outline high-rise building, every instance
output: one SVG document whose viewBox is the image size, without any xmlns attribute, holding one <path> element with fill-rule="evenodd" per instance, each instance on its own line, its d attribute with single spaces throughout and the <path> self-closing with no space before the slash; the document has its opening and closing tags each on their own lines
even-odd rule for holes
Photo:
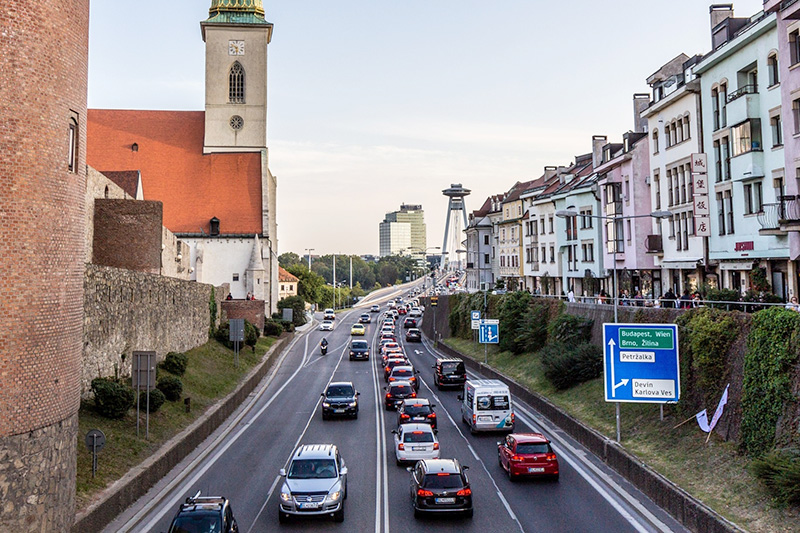
<svg viewBox="0 0 800 533">
<path fill-rule="evenodd" d="M 424 256 L 427 245 L 426 228 L 424 220 L 424 212 L 421 205 L 412 205 L 402 204 L 399 211 L 387 213 L 384 220 L 380 225 L 380 256 L 404 254 Z M 408 232 L 408 238 L 404 237 Z"/>
</svg>

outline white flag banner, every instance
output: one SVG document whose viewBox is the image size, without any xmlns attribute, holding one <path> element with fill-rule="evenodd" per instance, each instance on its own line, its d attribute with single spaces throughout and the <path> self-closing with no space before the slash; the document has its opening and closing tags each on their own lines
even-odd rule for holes
<svg viewBox="0 0 800 533">
<path fill-rule="evenodd" d="M 704 410 L 696 414 L 695 417 L 702 431 L 709 433 L 713 428 L 709 427 L 707 416 L 707 412 L 704 408 Z"/>
<path fill-rule="evenodd" d="M 721 398 L 717 408 L 712 418 L 710 425 L 710 430 L 713 430 L 723 413 L 724 407 L 727 404 L 729 384 L 728 384 Z"/>
</svg>

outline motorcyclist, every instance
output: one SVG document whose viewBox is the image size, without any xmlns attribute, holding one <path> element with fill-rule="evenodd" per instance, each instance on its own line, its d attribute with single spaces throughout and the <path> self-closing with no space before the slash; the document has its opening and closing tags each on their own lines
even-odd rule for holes
<svg viewBox="0 0 800 533">
<path fill-rule="evenodd" d="M 327 339 L 325 338 L 323 338 L 320 344 L 322 354 L 325 355 L 327 351 L 328 343 Z"/>
</svg>

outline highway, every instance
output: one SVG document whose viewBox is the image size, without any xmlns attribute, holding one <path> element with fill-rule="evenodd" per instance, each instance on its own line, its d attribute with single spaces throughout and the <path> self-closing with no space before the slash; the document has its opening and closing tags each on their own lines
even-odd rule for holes
<svg viewBox="0 0 800 533">
<path fill-rule="evenodd" d="M 568 532 L 687 531 L 683 527 L 562 432 L 549 426 L 526 404 L 514 400 L 518 432 L 542 431 L 550 438 L 559 457 L 561 472 L 559 482 L 536 480 L 511 482 L 498 464 L 496 444 L 503 434 L 470 434 L 461 420 L 456 390 L 439 391 L 433 386 L 431 366 L 436 354 L 428 342 L 405 345 L 406 352 L 423 379 L 418 396 L 428 398 L 436 405 L 442 458 L 455 457 L 468 466 L 475 510 L 473 519 L 450 517 L 415 520 L 409 497 L 409 472 L 395 464 L 391 430 L 396 427 L 396 414 L 382 407 L 383 371 L 373 348 L 369 361 L 348 361 L 349 328 L 374 300 L 354 310 L 337 314 L 334 332 L 311 330 L 296 337 L 278 364 L 235 415 L 153 489 L 106 528 L 107 532 L 165 532 L 183 499 L 197 492 L 229 498 L 241 533 L 284 530 L 343 531 L 481 531 Z M 328 519 L 302 519 L 283 525 L 278 524 L 279 470 L 285 466 L 293 450 L 300 444 L 330 443 L 337 444 L 348 466 L 348 494 L 343 525 Z M 352 381 L 360 393 L 358 419 L 321 420 L 320 393 L 333 380 Z M 373 320 L 367 327 L 367 339 L 373 343 L 379 327 L 378 315 L 372 312 Z M 321 357 L 318 344 L 324 335 L 330 343 L 328 355 Z M 397 325 L 398 339 L 403 339 L 402 316 Z"/>
</svg>

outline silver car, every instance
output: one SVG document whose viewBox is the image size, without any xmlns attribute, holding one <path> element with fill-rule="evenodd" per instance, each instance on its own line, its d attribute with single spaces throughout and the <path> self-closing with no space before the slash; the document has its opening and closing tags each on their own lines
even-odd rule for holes
<svg viewBox="0 0 800 533">
<path fill-rule="evenodd" d="M 314 444 L 312 445 L 302 445 L 294 452 L 287 468 L 280 471 L 280 476 L 284 478 L 279 499 L 279 522 L 285 522 L 293 516 L 330 516 L 337 522 L 344 521 L 344 501 L 347 496 L 347 467 L 336 446 L 332 444 Z"/>
</svg>

